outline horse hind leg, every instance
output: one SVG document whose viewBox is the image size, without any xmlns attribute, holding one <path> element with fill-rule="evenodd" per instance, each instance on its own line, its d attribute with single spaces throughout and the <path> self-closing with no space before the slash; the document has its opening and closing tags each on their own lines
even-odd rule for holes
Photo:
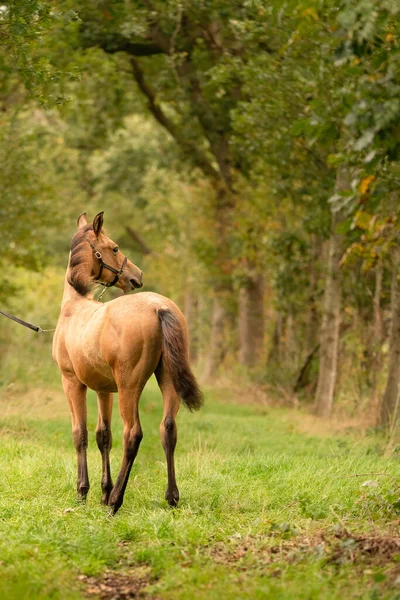
<svg viewBox="0 0 400 600">
<path fill-rule="evenodd" d="M 175 473 L 174 454 L 177 441 L 177 433 L 176 418 L 180 405 L 180 399 L 173 385 L 169 373 L 161 361 L 155 372 L 156 377 L 163 396 L 163 415 L 160 427 L 160 435 L 163 448 L 165 453 L 167 464 L 168 482 L 165 497 L 169 505 L 173 507 L 177 506 L 179 499 L 179 491 L 177 486 Z"/>
<path fill-rule="evenodd" d="M 109 393 L 103 393 L 97 392 L 98 402 L 98 421 L 96 429 L 96 441 L 102 457 L 102 478 L 101 482 L 102 494 L 102 504 L 108 504 L 110 494 L 113 488 L 113 484 L 111 474 L 109 454 L 112 447 L 112 440 L 111 423 L 113 403 L 113 394 Z"/>
<path fill-rule="evenodd" d="M 90 486 L 89 483 L 86 452 L 87 454 L 88 436 L 86 423 L 87 419 L 86 392 L 87 388 L 74 375 L 63 375 L 62 379 L 64 391 L 71 411 L 73 439 L 76 451 L 77 459 L 77 486 L 78 500 L 85 501 Z"/>
<path fill-rule="evenodd" d="M 138 407 L 142 386 L 131 389 L 119 389 L 119 408 L 124 427 L 124 438 L 123 459 L 117 479 L 110 495 L 108 503 L 112 508 L 114 515 L 122 505 L 125 491 L 131 470 L 138 451 L 143 436 L 139 416 Z"/>
</svg>

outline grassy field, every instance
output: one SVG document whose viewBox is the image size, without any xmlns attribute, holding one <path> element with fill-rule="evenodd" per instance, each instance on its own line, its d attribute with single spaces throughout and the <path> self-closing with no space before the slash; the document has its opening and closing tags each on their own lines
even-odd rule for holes
<svg viewBox="0 0 400 600">
<path fill-rule="evenodd" d="M 20 395 L 10 389 L 2 396 L 0 428 L 0 597 L 8 599 L 39 598 L 129 598 L 142 597 L 168 599 L 289 598 L 400 598 L 399 487 L 400 466 L 396 448 L 384 458 L 384 439 L 357 431 L 335 434 L 327 430 L 317 435 L 314 419 L 297 411 L 287 411 L 250 404 L 235 404 L 228 393 L 208 392 L 204 410 L 194 415 L 182 409 L 178 418 L 177 475 L 182 499 L 178 509 L 169 509 L 164 499 L 166 468 L 158 433 L 162 398 L 152 381 L 142 397 L 141 412 L 144 437 L 121 510 L 114 518 L 100 504 L 100 456 L 95 443 L 96 404 L 94 394 L 89 393 L 89 469 L 91 488 L 86 506 L 75 502 L 75 459 L 66 404 L 60 391 L 34 391 Z M 121 422 L 115 409 L 112 465 L 114 477 L 121 457 Z"/>
</svg>

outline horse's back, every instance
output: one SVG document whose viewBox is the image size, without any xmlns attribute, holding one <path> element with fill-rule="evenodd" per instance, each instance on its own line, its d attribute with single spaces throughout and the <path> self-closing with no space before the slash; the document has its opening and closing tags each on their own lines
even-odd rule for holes
<svg viewBox="0 0 400 600">
<path fill-rule="evenodd" d="M 155 370 L 161 358 L 162 346 L 162 334 L 158 314 L 158 309 L 167 309 L 174 313 L 182 325 L 186 338 L 187 334 L 186 322 L 182 313 L 172 300 L 153 292 L 142 292 L 122 297 L 103 304 L 99 304 L 87 313 L 77 314 L 72 316 L 63 333 L 62 337 L 64 364 L 68 363 L 75 373 L 78 379 L 93 389 L 104 388 L 105 381 L 109 382 L 110 391 L 121 377 L 130 378 L 132 374 L 140 381 L 146 381 Z M 97 380 L 101 385 L 96 388 Z"/>
<path fill-rule="evenodd" d="M 171 311 L 181 324 L 184 336 L 187 341 L 187 328 L 186 321 L 182 313 L 175 303 L 168 298 L 153 292 L 141 292 L 133 295 L 120 297 L 106 304 L 106 314 L 104 318 L 103 331 L 107 329 L 107 334 L 102 336 L 101 352 L 108 364 L 118 371 L 119 366 L 130 365 L 137 373 L 140 380 L 146 381 L 155 370 L 160 360 L 162 352 L 162 331 L 158 313 L 160 309 Z"/>
<path fill-rule="evenodd" d="M 147 338 L 155 336 L 160 339 L 161 331 L 158 313 L 160 309 L 169 310 L 173 313 L 180 323 L 187 336 L 187 328 L 186 321 L 184 316 L 176 304 L 169 298 L 153 292 L 141 292 L 128 296 L 122 296 L 106 304 L 107 310 L 107 315 L 105 318 L 110 324 L 117 328 L 119 333 L 123 335 L 131 335 L 132 331 Z"/>
<path fill-rule="evenodd" d="M 157 310 L 164 309 L 170 310 L 177 318 L 183 327 L 185 337 L 187 337 L 187 330 L 185 318 L 174 302 L 168 298 L 153 292 L 141 292 L 127 296 L 122 296 L 104 305 L 104 315 L 92 316 L 101 322 L 101 330 L 98 334 L 100 354 L 112 369 L 117 379 L 121 377 L 122 372 L 124 377 L 130 377 L 129 369 L 139 381 L 145 381 L 149 378 L 156 368 L 160 360 L 162 351 L 162 332 Z"/>
</svg>

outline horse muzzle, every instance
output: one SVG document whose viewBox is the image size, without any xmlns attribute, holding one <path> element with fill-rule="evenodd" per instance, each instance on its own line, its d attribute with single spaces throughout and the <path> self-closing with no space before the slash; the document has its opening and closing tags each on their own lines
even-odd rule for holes
<svg viewBox="0 0 400 600">
<path fill-rule="evenodd" d="M 142 279 L 141 277 L 140 281 L 136 278 L 132 278 L 131 277 L 130 282 L 132 286 L 132 289 L 139 289 L 144 286 L 143 285 Z"/>
</svg>

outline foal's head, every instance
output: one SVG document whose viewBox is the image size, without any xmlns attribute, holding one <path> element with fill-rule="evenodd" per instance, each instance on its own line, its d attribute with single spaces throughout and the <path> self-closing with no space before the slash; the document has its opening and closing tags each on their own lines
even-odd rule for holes
<svg viewBox="0 0 400 600">
<path fill-rule="evenodd" d="M 93 223 L 88 223 L 84 212 L 78 219 L 77 230 L 71 242 L 71 251 L 69 264 L 68 281 L 80 295 L 86 295 L 92 287 L 95 281 L 107 286 L 115 285 L 126 293 L 133 289 L 142 287 L 142 271 L 121 253 L 116 243 L 111 240 L 105 233 L 103 229 L 103 211 L 94 218 Z"/>
</svg>

